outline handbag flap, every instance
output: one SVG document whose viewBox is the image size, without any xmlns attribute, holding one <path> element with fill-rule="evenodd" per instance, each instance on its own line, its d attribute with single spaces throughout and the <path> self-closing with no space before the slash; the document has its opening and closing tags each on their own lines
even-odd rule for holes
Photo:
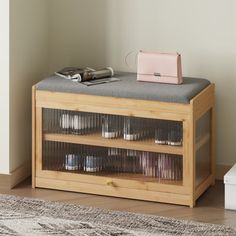
<svg viewBox="0 0 236 236">
<path fill-rule="evenodd" d="M 140 51 L 138 55 L 138 74 L 151 75 L 167 76 L 174 77 L 178 77 L 179 73 L 178 72 L 178 68 L 180 64 L 180 55 L 177 53 L 170 54 L 166 53 L 150 53 Z"/>
</svg>

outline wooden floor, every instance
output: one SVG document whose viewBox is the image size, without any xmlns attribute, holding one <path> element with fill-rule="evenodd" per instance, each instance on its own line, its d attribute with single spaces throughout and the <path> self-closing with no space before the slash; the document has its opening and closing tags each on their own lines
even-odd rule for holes
<svg viewBox="0 0 236 236">
<path fill-rule="evenodd" d="M 67 192 L 42 189 L 31 189 L 31 185 L 30 180 L 26 180 L 18 186 L 9 191 L 0 190 L 0 193 L 2 193 L 19 196 L 30 197 L 47 200 L 58 201 L 80 204 L 83 205 L 109 209 L 122 211 L 126 211 L 139 213 L 150 214 L 161 216 L 172 217 L 182 219 L 193 220 L 201 222 L 206 222 L 218 224 L 223 224 L 232 226 L 236 226 L 236 211 L 224 210 L 224 187 L 222 181 L 217 181 L 215 186 L 207 190 L 198 201 L 196 207 L 192 209 L 188 207 L 168 204 L 162 204 L 150 202 L 107 197 L 85 194 Z"/>
</svg>

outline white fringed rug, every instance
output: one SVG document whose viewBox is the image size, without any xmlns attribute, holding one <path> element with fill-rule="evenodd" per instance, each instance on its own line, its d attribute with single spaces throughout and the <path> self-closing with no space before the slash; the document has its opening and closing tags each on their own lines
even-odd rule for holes
<svg viewBox="0 0 236 236">
<path fill-rule="evenodd" d="M 206 235 L 219 236 L 236 235 L 236 228 L 220 225 L 206 224 L 189 221 L 178 220 L 170 218 L 140 214 L 112 211 L 77 205 L 46 201 L 27 198 L 23 198 L 0 194 L 0 235 L 12 235 L 33 236 L 42 235 L 73 236 L 77 235 L 90 236 L 119 236 L 124 235 L 128 236 L 135 235 L 141 236 L 150 235 Z"/>
</svg>

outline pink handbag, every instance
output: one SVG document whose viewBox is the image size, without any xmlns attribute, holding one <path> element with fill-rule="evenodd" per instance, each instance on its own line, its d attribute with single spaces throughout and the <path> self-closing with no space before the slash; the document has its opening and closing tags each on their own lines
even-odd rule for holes
<svg viewBox="0 0 236 236">
<path fill-rule="evenodd" d="M 153 53 L 140 51 L 138 55 L 138 64 L 137 79 L 138 81 L 155 82 L 161 83 L 178 84 L 182 84 L 183 82 L 182 76 L 181 59 L 181 55 L 177 53 Z"/>
</svg>

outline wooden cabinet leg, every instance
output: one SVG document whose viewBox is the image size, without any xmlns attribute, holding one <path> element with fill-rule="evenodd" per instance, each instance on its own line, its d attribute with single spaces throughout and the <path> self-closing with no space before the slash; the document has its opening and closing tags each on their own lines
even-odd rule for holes
<svg viewBox="0 0 236 236">
<path fill-rule="evenodd" d="M 192 200 L 189 206 L 191 207 L 189 208 L 194 208 L 196 205 L 196 201 L 194 200 Z"/>
</svg>

